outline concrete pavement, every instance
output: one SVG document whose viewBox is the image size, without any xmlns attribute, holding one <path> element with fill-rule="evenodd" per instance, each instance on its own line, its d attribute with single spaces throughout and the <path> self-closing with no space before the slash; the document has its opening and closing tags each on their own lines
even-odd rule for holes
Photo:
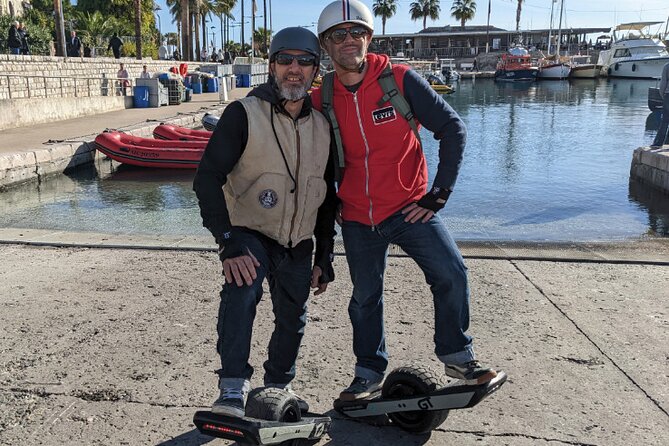
<svg viewBox="0 0 669 446">
<path fill-rule="evenodd" d="M 337 279 L 324 295 L 310 299 L 309 319 L 293 387 L 309 400 L 313 411 L 334 417 L 331 433 L 318 444 L 328 445 L 630 445 L 669 445 L 669 382 L 667 378 L 669 293 L 669 267 L 661 265 L 599 262 L 468 259 L 472 294 L 472 332 L 479 358 L 509 374 L 510 379 L 501 390 L 475 408 L 451 412 L 445 423 L 429 435 L 413 436 L 391 426 L 378 427 L 346 419 L 332 410 L 332 400 L 351 378 L 353 359 L 346 305 L 351 289 L 344 257 L 335 259 Z M 0 244 L 0 278 L 4 291 L 0 298 L 0 444 L 97 444 L 172 445 L 230 444 L 199 435 L 191 423 L 193 412 L 210 404 L 216 396 L 216 319 L 221 266 L 213 253 L 192 251 L 63 248 Z M 420 271 L 408 258 L 390 257 L 386 283 L 386 327 L 392 368 L 416 362 L 440 369 L 432 353 L 433 318 L 429 290 Z M 267 298 L 260 303 L 252 345 L 253 385 L 262 383 L 262 366 L 274 316 Z"/>
</svg>

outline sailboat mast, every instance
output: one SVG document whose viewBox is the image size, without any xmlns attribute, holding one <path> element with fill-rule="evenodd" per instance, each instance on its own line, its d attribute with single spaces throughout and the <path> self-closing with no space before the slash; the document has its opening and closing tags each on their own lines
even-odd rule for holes
<svg viewBox="0 0 669 446">
<path fill-rule="evenodd" d="M 549 29 L 548 43 L 547 50 L 547 54 L 550 55 L 551 53 L 552 39 L 553 21 L 553 17 L 554 3 L 558 0 L 551 0 L 551 11 Z"/>
<path fill-rule="evenodd" d="M 562 22 L 564 4 L 564 0 L 561 0 L 560 12 L 559 25 L 556 56 L 557 55 L 558 59 L 560 55 L 561 40 Z"/>
</svg>

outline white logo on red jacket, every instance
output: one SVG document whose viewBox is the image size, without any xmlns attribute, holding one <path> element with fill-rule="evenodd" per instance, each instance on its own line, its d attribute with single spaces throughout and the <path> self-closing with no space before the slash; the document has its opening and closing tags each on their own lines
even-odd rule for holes
<svg viewBox="0 0 669 446">
<path fill-rule="evenodd" d="M 372 111 L 373 120 L 376 126 L 378 125 L 393 121 L 398 118 L 397 117 L 395 110 L 392 106 L 388 106 L 383 108 Z"/>
</svg>

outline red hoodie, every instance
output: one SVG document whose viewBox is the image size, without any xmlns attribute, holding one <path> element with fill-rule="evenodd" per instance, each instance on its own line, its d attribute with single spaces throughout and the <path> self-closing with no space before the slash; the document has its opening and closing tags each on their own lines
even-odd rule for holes
<svg viewBox="0 0 669 446">
<path fill-rule="evenodd" d="M 340 127 L 344 149 L 345 166 L 338 193 L 343 205 L 341 218 L 372 226 L 377 225 L 412 202 L 418 201 L 426 192 L 428 175 L 426 161 L 419 143 L 407 122 L 388 102 L 379 107 L 378 102 L 384 94 L 377 80 L 389 61 L 386 55 L 367 54 L 367 71 L 361 85 L 355 93 L 350 93 L 335 75 L 334 84 L 334 110 Z M 393 65 L 392 70 L 400 91 L 404 93 L 403 78 L 409 67 L 401 65 Z M 312 100 L 315 108 L 322 111 L 320 89 L 313 89 Z"/>
</svg>

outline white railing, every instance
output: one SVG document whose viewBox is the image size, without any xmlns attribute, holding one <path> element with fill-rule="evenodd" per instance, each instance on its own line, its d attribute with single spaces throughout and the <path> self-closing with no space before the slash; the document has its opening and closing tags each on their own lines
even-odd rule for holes
<svg viewBox="0 0 669 446">
<path fill-rule="evenodd" d="M 0 74 L 0 99 L 18 99 L 64 97 L 96 97 L 118 95 L 124 95 L 132 91 L 133 79 L 128 79 L 105 77 L 84 77 L 6 74 Z"/>
</svg>

